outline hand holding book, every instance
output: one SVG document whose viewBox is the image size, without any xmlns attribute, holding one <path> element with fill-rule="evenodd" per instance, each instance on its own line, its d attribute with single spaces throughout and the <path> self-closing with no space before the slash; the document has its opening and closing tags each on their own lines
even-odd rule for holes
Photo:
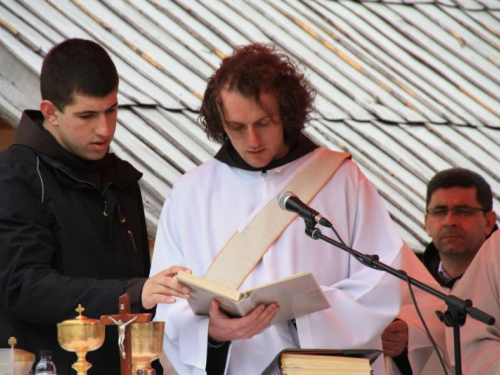
<svg viewBox="0 0 500 375">
<path fill-rule="evenodd" d="M 177 281 L 191 288 L 191 296 L 188 301 L 194 313 L 208 315 L 212 301 L 217 300 L 221 309 L 231 317 L 244 317 L 260 305 L 266 306 L 274 303 L 279 306 L 279 310 L 273 319 L 271 324 L 296 318 L 325 309 L 330 306 L 316 280 L 310 272 L 303 272 L 241 292 L 199 277 L 180 271 L 177 276 Z"/>
<path fill-rule="evenodd" d="M 258 306 L 246 316 L 239 318 L 232 318 L 226 315 L 219 307 L 217 300 L 213 300 L 209 312 L 210 317 L 209 330 L 208 332 L 211 339 L 220 342 L 244 339 L 248 339 L 259 333 L 270 325 L 279 310 L 278 304 L 272 303 L 267 306 L 261 305 Z"/>
<path fill-rule="evenodd" d="M 179 271 L 187 273 L 192 273 L 191 269 L 181 266 L 172 266 L 167 269 L 162 270 L 153 276 L 149 277 L 143 285 L 141 293 L 141 300 L 142 306 L 146 309 L 152 309 L 159 303 L 176 303 L 176 297 L 185 299 L 189 298 L 189 289 L 177 282 L 175 278 Z"/>
</svg>

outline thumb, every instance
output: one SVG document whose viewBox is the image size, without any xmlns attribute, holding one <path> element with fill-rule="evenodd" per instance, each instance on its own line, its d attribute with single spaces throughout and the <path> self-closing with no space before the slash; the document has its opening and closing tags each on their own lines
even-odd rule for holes
<svg viewBox="0 0 500 375">
<path fill-rule="evenodd" d="M 219 308 L 219 303 L 215 299 L 213 300 L 212 300 L 209 311 L 209 315 L 212 316 L 217 316 L 221 314 Z"/>
</svg>

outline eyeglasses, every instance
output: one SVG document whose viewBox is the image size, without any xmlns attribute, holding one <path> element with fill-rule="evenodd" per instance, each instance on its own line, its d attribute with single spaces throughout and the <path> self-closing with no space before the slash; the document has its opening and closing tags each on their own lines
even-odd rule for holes
<svg viewBox="0 0 500 375">
<path fill-rule="evenodd" d="M 488 212 L 485 209 L 481 208 L 466 206 L 455 206 L 453 207 L 440 206 L 427 210 L 427 214 L 434 218 L 443 218 L 447 216 L 449 211 L 452 211 L 454 217 L 464 218 L 473 216 L 475 212 Z"/>
</svg>

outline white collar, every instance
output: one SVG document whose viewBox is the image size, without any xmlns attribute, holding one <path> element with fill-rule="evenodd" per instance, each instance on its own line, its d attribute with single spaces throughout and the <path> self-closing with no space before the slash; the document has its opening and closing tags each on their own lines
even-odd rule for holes
<svg viewBox="0 0 500 375">
<path fill-rule="evenodd" d="M 440 261 L 438 267 L 438 274 L 442 279 L 446 283 L 452 280 L 452 277 L 447 274 L 442 265 L 442 261 Z"/>
</svg>

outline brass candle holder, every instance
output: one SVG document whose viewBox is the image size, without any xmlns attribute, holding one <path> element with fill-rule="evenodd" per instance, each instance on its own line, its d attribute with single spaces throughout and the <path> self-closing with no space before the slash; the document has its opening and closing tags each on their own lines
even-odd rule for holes
<svg viewBox="0 0 500 375">
<path fill-rule="evenodd" d="M 145 375 L 154 375 L 155 373 L 151 366 L 151 362 L 159 358 L 162 352 L 164 329 L 164 322 L 155 321 L 153 322 L 131 324 L 131 339 L 132 361 L 132 375 L 142 374 Z"/>
<path fill-rule="evenodd" d="M 105 336 L 105 327 L 100 324 L 98 320 L 87 318 L 81 314 L 85 309 L 79 304 L 76 310 L 79 314 L 75 319 L 65 321 L 57 324 L 58 336 L 58 341 L 62 348 L 68 351 L 76 352 L 78 359 L 72 366 L 78 375 L 85 375 L 92 366 L 85 358 L 88 351 L 92 351 L 98 349 L 103 344 Z"/>
</svg>

